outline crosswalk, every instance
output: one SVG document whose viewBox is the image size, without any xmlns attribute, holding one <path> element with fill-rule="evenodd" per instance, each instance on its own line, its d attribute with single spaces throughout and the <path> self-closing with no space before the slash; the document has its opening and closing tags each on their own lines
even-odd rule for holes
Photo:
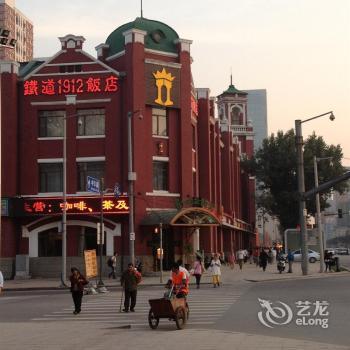
<svg viewBox="0 0 350 350">
<path fill-rule="evenodd" d="M 150 309 L 148 300 L 162 297 L 164 290 L 159 288 L 139 289 L 137 296 L 136 313 L 120 313 L 121 295 L 121 291 L 114 291 L 103 294 L 83 296 L 82 313 L 78 315 L 73 315 L 73 306 L 42 315 L 41 317 L 33 318 L 30 320 L 38 322 L 66 321 L 83 322 L 106 323 L 118 327 L 132 326 L 133 327 L 149 327 L 148 322 L 148 313 Z M 212 325 L 225 314 L 226 311 L 238 300 L 242 293 L 241 291 L 233 290 L 232 286 L 224 288 L 211 288 L 208 286 L 204 286 L 200 289 L 191 290 L 188 300 L 190 311 L 190 315 L 186 327 Z M 171 321 L 161 318 L 159 328 L 168 324 L 171 326 Z"/>
</svg>

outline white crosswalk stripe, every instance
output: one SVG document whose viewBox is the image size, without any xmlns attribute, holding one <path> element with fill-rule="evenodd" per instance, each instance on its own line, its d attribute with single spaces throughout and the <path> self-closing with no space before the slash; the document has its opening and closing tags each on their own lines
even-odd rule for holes
<svg viewBox="0 0 350 350">
<path fill-rule="evenodd" d="M 91 322 L 113 324 L 118 327 L 131 325 L 133 327 L 148 327 L 148 314 L 150 307 L 148 300 L 161 298 L 164 290 L 160 288 L 140 289 L 137 295 L 137 301 L 135 309 L 136 313 L 121 313 L 120 309 L 121 291 L 115 291 L 104 294 L 84 296 L 81 315 L 73 315 L 73 306 L 54 311 L 30 320 L 41 322 L 58 321 Z M 203 288 L 198 290 L 191 290 L 188 299 L 190 314 L 187 326 L 206 325 L 211 325 L 224 315 L 227 310 L 238 300 L 241 294 L 235 290 L 226 288 L 216 289 Z M 166 319 L 160 319 L 160 326 L 164 325 L 172 322 Z"/>
</svg>

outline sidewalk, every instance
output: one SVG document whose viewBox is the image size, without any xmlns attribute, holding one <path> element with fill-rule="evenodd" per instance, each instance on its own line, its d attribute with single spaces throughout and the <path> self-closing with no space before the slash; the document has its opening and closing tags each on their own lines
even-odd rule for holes
<svg viewBox="0 0 350 350">
<path fill-rule="evenodd" d="M 333 276 L 349 276 L 349 271 L 339 272 L 335 272 L 319 273 L 319 263 L 309 264 L 308 275 L 303 277 L 300 263 L 293 263 L 293 273 L 284 272 L 280 275 L 277 270 L 276 264 L 269 265 L 264 273 L 261 268 L 247 262 L 243 267 L 242 271 L 239 270 L 239 266 L 235 265 L 234 269 L 230 269 L 228 266 L 222 266 L 222 273 L 221 280 L 224 285 L 241 282 L 242 283 L 297 279 L 320 278 L 325 278 Z M 60 286 L 62 282 L 58 279 L 45 279 L 37 278 L 35 279 L 11 280 L 6 280 L 4 284 L 4 292 L 9 291 L 47 290 L 58 290 L 66 288 Z M 154 286 L 161 285 L 160 281 L 160 276 L 151 276 L 153 277 L 144 276 L 140 285 Z M 120 287 L 119 278 L 113 280 L 106 277 L 102 280 L 107 288 L 113 288 Z M 209 273 L 205 273 L 202 277 L 201 283 L 206 284 L 211 284 L 211 277 Z M 163 285 L 168 279 L 169 271 L 164 271 L 163 276 Z M 191 285 L 195 285 L 195 278 L 191 277 Z M 95 283 L 95 279 L 90 282 Z M 69 281 L 65 284 L 69 285 Z"/>
</svg>

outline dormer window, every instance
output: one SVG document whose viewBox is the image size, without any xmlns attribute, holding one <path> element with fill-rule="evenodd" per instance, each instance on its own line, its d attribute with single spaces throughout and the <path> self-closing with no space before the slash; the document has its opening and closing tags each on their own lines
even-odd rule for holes
<svg viewBox="0 0 350 350">
<path fill-rule="evenodd" d="M 82 49 L 83 41 L 84 43 L 85 39 L 83 36 L 77 36 L 70 34 L 69 34 L 64 37 L 60 37 L 59 39 L 61 43 L 62 50 L 71 49 Z"/>
<path fill-rule="evenodd" d="M 165 38 L 165 34 L 160 30 L 153 30 L 155 31 L 151 32 L 150 36 L 153 41 L 158 44 L 162 41 L 161 40 Z"/>
</svg>

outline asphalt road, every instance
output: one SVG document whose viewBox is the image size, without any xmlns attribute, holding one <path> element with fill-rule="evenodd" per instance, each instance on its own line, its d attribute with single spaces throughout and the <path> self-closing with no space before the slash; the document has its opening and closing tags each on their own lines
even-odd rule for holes
<svg viewBox="0 0 350 350">
<path fill-rule="evenodd" d="M 282 337 L 322 342 L 330 344 L 350 345 L 349 327 L 350 321 L 350 300 L 349 296 L 350 282 L 350 276 L 342 277 L 332 277 L 316 279 L 262 282 L 257 283 L 247 291 L 215 325 L 216 329 L 238 332 L 246 332 L 277 337 Z M 294 315 L 288 324 L 281 324 L 288 319 L 270 317 L 278 325 L 268 322 L 264 309 L 258 299 L 267 300 L 273 303 L 273 307 L 278 307 L 286 309 L 280 302 L 288 305 Z M 309 303 L 309 308 L 299 316 L 300 309 L 298 302 Z M 258 319 L 258 312 L 262 312 L 262 317 L 267 326 Z M 319 303 L 326 301 L 329 305 L 324 307 Z M 328 328 L 321 326 L 321 322 L 328 324 Z M 325 319 L 325 321 L 313 321 L 316 319 Z M 315 310 L 321 307 L 322 312 Z M 309 325 L 315 322 L 320 325 Z M 298 326 L 296 322 L 302 323 Z"/>
<path fill-rule="evenodd" d="M 0 314 L 1 348 L 14 350 L 19 349 L 51 350 L 76 349 L 104 349 L 108 348 L 153 350 L 198 349 L 204 350 L 235 349 L 246 350 L 254 348 L 258 345 L 259 349 L 349 349 L 350 304 L 349 300 L 350 276 L 332 277 L 301 279 L 283 281 L 234 283 L 216 289 L 207 284 L 198 290 L 192 289 L 189 297 L 190 317 L 185 330 L 176 331 L 175 323 L 166 319 L 161 319 L 158 329 L 153 332 L 148 326 L 147 315 L 149 310 L 148 299 L 161 297 L 164 291 L 161 287 L 142 287 L 138 293 L 138 300 L 135 313 L 119 313 L 121 292 L 114 290 L 105 294 L 85 296 L 81 315 L 74 316 L 70 293 L 63 291 L 53 291 L 9 292 L 0 296 Z M 327 319 L 328 328 L 312 325 L 297 326 L 296 322 L 298 310 L 295 303 L 299 301 L 309 302 L 313 313 L 317 302 L 325 301 L 329 304 L 321 313 L 330 313 L 326 316 L 318 315 L 305 319 L 318 318 Z M 259 304 L 259 299 L 272 302 L 270 311 L 277 313 L 274 318 Z M 280 316 L 289 308 L 293 312 L 289 323 L 282 324 L 287 319 Z M 263 321 L 273 329 L 261 323 L 258 316 L 260 311 Z M 277 324 L 270 324 L 268 316 Z"/>
</svg>

